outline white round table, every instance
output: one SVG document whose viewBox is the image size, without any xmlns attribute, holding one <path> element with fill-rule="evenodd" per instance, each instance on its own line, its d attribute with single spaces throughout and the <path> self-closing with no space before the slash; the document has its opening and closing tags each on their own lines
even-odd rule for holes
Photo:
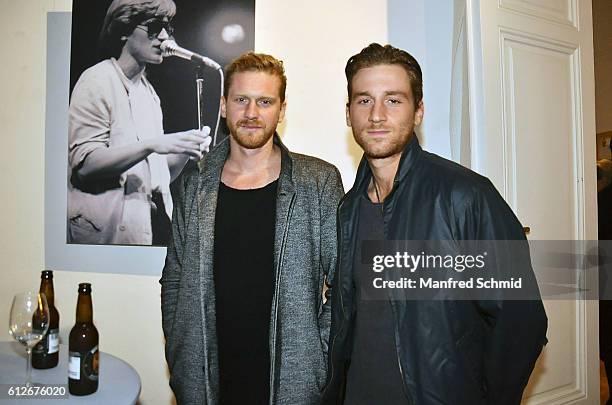
<svg viewBox="0 0 612 405">
<path fill-rule="evenodd" d="M 121 359 L 106 353 L 100 352 L 99 386 L 97 391 L 91 395 L 81 396 L 68 395 L 68 398 L 56 399 L 48 399 L 51 403 L 64 404 L 114 404 L 118 405 L 127 404 L 133 405 L 137 402 L 141 388 L 140 377 L 133 367 Z M 26 357 L 25 348 L 16 342 L 0 342 L 0 384 L 16 384 L 23 385 L 25 381 L 26 367 Z M 60 347 L 60 356 L 59 363 L 55 368 L 44 370 L 32 369 L 32 382 L 38 384 L 65 384 L 67 393 L 68 375 L 67 367 L 68 363 L 68 346 L 63 344 Z M 0 399 L 0 404 L 12 404 L 23 405 L 30 404 L 41 405 L 46 400 L 36 399 L 14 398 L 16 399 Z"/>
</svg>

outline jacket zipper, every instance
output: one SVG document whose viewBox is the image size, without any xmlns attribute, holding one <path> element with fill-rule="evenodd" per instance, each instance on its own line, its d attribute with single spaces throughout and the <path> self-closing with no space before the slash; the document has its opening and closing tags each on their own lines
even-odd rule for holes
<svg viewBox="0 0 612 405">
<path fill-rule="evenodd" d="M 413 402 L 409 394 L 409 390 L 407 388 L 405 384 L 405 378 L 398 349 L 399 336 L 399 332 L 397 322 L 394 322 L 394 336 L 396 357 L 401 379 L 402 383 L 402 390 L 406 398 L 411 405 Z M 387 238 L 387 230 L 385 217 L 384 204 L 383 207 L 383 230 L 386 241 Z M 391 308 L 394 314 L 394 316 L 397 320 L 397 311 L 394 304 L 390 301 Z M 394 179 L 394 185 L 392 191 L 396 188 L 398 184 L 398 180 Z"/>
<path fill-rule="evenodd" d="M 405 378 L 401 362 L 399 353 L 397 347 L 397 342 L 399 338 L 399 334 L 397 325 L 396 323 L 394 327 L 395 337 L 395 342 L 396 340 L 395 348 L 396 356 L 400 374 L 402 382 L 402 390 L 404 394 L 404 395 L 410 404 L 414 403 L 413 402 L 408 392 L 408 390 L 405 384 Z"/>
<path fill-rule="evenodd" d="M 274 323 L 272 340 L 269 384 L 270 384 L 269 404 L 273 405 L 274 397 L 273 398 L 274 388 L 275 360 L 276 356 L 276 341 L 278 312 L 278 308 L 280 284 L 282 266 L 282 262 L 285 250 L 285 246 L 289 227 L 289 220 L 292 213 L 295 197 L 294 193 L 290 202 L 286 220 L 285 228 L 283 234 L 283 238 L 277 266 L 276 277 L 274 313 Z"/>
</svg>

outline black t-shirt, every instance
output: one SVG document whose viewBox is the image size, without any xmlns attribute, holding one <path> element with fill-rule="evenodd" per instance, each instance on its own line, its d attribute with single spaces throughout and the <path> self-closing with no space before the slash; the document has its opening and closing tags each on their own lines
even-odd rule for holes
<svg viewBox="0 0 612 405">
<path fill-rule="evenodd" d="M 357 302 L 353 338 L 353 346 L 350 365 L 348 371 L 344 405 L 403 405 L 409 403 L 404 393 L 396 349 L 394 334 L 394 321 L 390 302 L 386 300 L 363 299 L 360 292 L 361 283 L 373 278 L 366 273 L 372 271 L 370 266 L 361 264 L 361 245 L 363 240 L 384 240 L 384 224 L 381 204 L 374 204 L 364 195 L 360 202 L 360 212 L 357 237 L 357 250 L 354 260 L 354 280 L 358 298 Z"/>
<path fill-rule="evenodd" d="M 215 220 L 214 265 L 214 277 L 216 300 L 216 319 L 219 363 L 220 397 L 222 405 L 244 404 L 267 405 L 269 401 L 270 356 L 269 345 L 269 333 L 272 301 L 274 289 L 274 242 L 277 180 L 262 188 L 246 190 L 234 189 L 220 183 Z"/>
</svg>

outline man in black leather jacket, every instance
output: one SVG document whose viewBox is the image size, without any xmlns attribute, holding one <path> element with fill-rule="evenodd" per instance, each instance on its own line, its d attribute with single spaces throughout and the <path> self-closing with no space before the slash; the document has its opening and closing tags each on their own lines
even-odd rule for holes
<svg viewBox="0 0 612 405">
<path fill-rule="evenodd" d="M 535 296 L 527 300 L 442 300 L 392 299 L 374 300 L 363 299 L 360 286 L 366 282 L 360 267 L 362 240 L 449 240 L 526 241 L 521 224 L 489 180 L 457 164 L 422 150 L 413 130 L 423 119 L 422 75 L 418 62 L 406 52 L 387 45 L 371 44 L 349 59 L 345 70 L 348 82 L 347 124 L 351 127 L 356 141 L 365 150 L 354 185 L 341 202 L 338 213 L 339 253 L 332 300 L 332 323 L 330 339 L 328 381 L 323 394 L 323 404 L 383 404 L 387 405 L 422 404 L 518 404 L 536 361 L 546 341 L 547 319 L 529 261 L 512 268 L 535 288 Z"/>
</svg>

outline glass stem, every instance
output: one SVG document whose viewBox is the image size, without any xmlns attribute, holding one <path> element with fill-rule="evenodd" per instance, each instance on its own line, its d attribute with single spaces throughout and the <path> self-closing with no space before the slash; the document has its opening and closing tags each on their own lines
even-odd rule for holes
<svg viewBox="0 0 612 405">
<path fill-rule="evenodd" d="M 32 348 L 28 347 L 26 349 L 27 355 L 27 359 L 26 380 L 26 387 L 28 387 L 32 386 L 31 377 L 32 369 L 31 360 Z"/>
</svg>

